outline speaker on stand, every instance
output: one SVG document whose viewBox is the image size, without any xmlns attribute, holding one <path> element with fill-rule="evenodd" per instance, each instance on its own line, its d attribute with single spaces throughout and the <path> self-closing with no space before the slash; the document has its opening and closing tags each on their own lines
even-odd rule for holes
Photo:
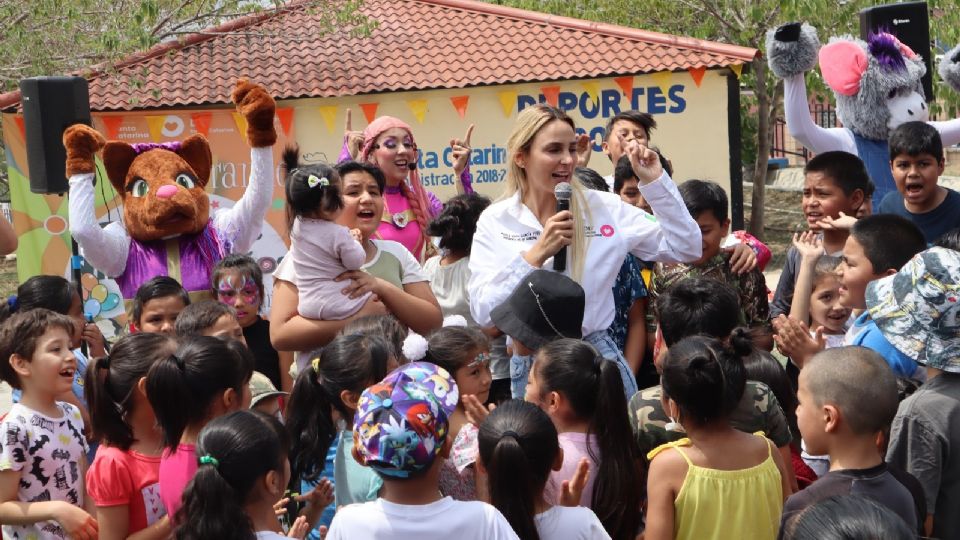
<svg viewBox="0 0 960 540">
<path fill-rule="evenodd" d="M 56 194 L 62 196 L 69 191 L 69 184 L 65 174 L 66 151 L 62 142 L 62 135 L 69 126 L 78 123 L 92 125 L 87 81 L 81 77 L 36 77 L 22 80 L 20 84 L 25 130 L 30 186 L 31 192 L 39 194 Z M 71 269 L 78 293 L 82 297 L 81 273 L 82 261 L 76 240 L 71 239 L 72 250 Z M 86 343 L 81 342 L 82 354 L 87 355 Z M 86 314 L 87 321 L 91 321 L 91 316 Z"/>
</svg>

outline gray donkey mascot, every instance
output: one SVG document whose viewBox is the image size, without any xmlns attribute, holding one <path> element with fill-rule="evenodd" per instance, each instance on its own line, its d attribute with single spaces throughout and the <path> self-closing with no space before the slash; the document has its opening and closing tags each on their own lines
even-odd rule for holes
<svg viewBox="0 0 960 540">
<path fill-rule="evenodd" d="M 789 23 L 767 33 L 766 44 L 769 66 L 775 75 L 784 80 L 784 105 L 787 128 L 792 136 L 815 153 L 840 150 L 858 155 L 864 162 L 875 186 L 873 201 L 875 208 L 886 194 L 896 189 L 891 172 L 887 140 L 891 130 L 908 121 L 928 121 L 929 113 L 920 79 L 927 71 L 922 59 L 893 35 L 883 32 L 871 35 L 865 41 L 848 36 L 831 38 L 827 45 L 820 47 L 816 29 L 808 24 Z M 823 128 L 815 124 L 810 115 L 804 73 L 815 67 L 818 57 L 823 79 L 835 94 L 837 114 L 844 128 Z M 956 91 L 960 92 L 960 44 L 944 56 L 939 69 L 940 77 Z M 939 131 L 945 147 L 960 143 L 960 119 L 938 122 L 927 122 Z"/>
</svg>

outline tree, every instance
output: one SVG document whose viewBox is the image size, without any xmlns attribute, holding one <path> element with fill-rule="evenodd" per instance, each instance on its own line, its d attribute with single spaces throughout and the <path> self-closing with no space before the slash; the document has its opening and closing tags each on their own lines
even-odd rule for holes
<svg viewBox="0 0 960 540">
<path fill-rule="evenodd" d="M 826 42 L 829 36 L 848 34 L 858 35 L 858 11 L 876 4 L 875 0 L 649 0 L 642 3 L 628 0 L 493 0 L 500 4 L 632 27 L 756 48 L 764 51 L 766 31 L 790 21 L 804 21 L 815 26 L 822 41 Z M 741 87 L 754 93 L 746 104 L 756 109 L 756 122 L 749 122 L 756 142 L 743 145 L 756 155 L 752 165 L 753 190 L 751 219 L 748 229 L 750 233 L 762 239 L 764 227 L 764 183 L 773 136 L 773 126 L 782 108 L 783 85 L 769 71 L 765 57 L 754 59 L 741 78 Z M 931 37 L 951 48 L 960 36 L 960 12 L 955 5 L 956 0 L 928 0 L 931 13 Z M 816 72 L 807 75 L 808 90 L 816 95 L 830 96 Z M 935 110 L 957 111 L 960 97 L 948 92 L 941 92 L 944 101 Z"/>
<path fill-rule="evenodd" d="M 176 39 L 242 16 L 283 7 L 283 0 L 33 0 L 0 0 L 0 82 L 3 92 L 14 89 L 22 78 L 41 75 L 62 75 L 97 65 L 108 70 L 111 63 L 162 42 Z M 359 12 L 360 0 L 314 0 L 300 3 L 319 15 L 317 19 L 322 28 L 311 28 L 311 32 L 345 28 L 352 32 L 366 32 L 370 24 Z"/>
</svg>

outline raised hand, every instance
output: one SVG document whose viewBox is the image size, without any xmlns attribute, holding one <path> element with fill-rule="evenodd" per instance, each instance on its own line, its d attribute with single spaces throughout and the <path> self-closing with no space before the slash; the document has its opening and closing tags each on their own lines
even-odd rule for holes
<svg viewBox="0 0 960 540">
<path fill-rule="evenodd" d="M 239 79 L 236 84 L 231 96 L 238 112 L 242 114 L 247 121 L 247 134 L 248 143 L 255 148 L 271 146 L 276 142 L 277 134 L 274 126 L 275 102 L 268 92 L 261 86 L 252 83 L 245 79 Z"/>
<path fill-rule="evenodd" d="M 352 125 L 352 112 L 350 108 L 346 108 L 345 115 L 344 138 L 352 160 L 357 160 L 364 140 L 362 132 L 353 130 Z"/>
<path fill-rule="evenodd" d="M 571 479 L 562 481 L 559 502 L 561 506 L 574 507 L 579 506 L 582 494 L 586 486 L 589 475 L 589 463 L 588 459 L 584 457 L 579 462 L 572 478 Z"/>
<path fill-rule="evenodd" d="M 66 176 L 69 177 L 78 174 L 94 173 L 96 169 L 95 156 L 102 149 L 106 142 L 103 136 L 93 128 L 84 124 L 74 124 L 66 129 L 61 140 L 66 150 Z"/>
<path fill-rule="evenodd" d="M 481 403 L 475 395 L 467 394 L 460 397 L 468 420 L 478 428 L 483 421 L 496 407 L 493 403 L 488 408 Z"/>
<path fill-rule="evenodd" d="M 834 218 L 830 216 L 825 216 L 818 221 L 819 228 L 826 230 L 850 230 L 856 222 L 857 218 L 853 216 L 849 216 L 842 212 L 839 212 L 838 218 Z"/>
<path fill-rule="evenodd" d="M 796 366 L 802 369 L 804 364 L 814 355 L 825 348 L 826 344 L 823 334 L 823 327 L 818 327 L 812 338 L 807 324 L 794 318 L 781 315 L 776 320 L 777 333 L 773 337 L 776 344 L 781 353 L 791 358 Z"/>
<path fill-rule="evenodd" d="M 453 167 L 456 177 L 458 178 L 469 162 L 472 148 L 471 145 L 471 139 L 475 126 L 474 124 L 470 124 L 463 139 L 454 138 L 450 140 L 451 153 L 453 160 Z"/>
<path fill-rule="evenodd" d="M 810 261 L 815 260 L 823 254 L 822 240 L 819 234 L 813 231 L 807 231 L 794 234 L 792 242 L 794 247 L 796 248 L 802 259 Z"/>
<path fill-rule="evenodd" d="M 586 133 L 577 136 L 576 141 L 576 147 L 578 159 L 577 167 L 587 167 L 592 154 L 593 141 L 591 139 Z"/>
<path fill-rule="evenodd" d="M 638 140 L 634 139 L 626 143 L 625 152 L 630 162 L 634 172 L 641 184 L 645 185 L 658 179 L 663 173 L 663 171 L 658 154 L 641 143 Z"/>
</svg>

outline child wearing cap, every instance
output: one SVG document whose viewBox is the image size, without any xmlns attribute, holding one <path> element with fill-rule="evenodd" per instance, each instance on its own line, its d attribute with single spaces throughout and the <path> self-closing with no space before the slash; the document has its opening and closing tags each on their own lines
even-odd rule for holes
<svg viewBox="0 0 960 540">
<path fill-rule="evenodd" d="M 901 467 L 918 479 L 923 487 L 928 509 L 925 532 L 935 538 L 960 538 L 960 460 L 956 457 L 960 449 L 960 323 L 958 319 L 960 292 L 960 253 L 945 248 L 935 247 L 917 254 L 898 273 L 871 283 L 866 290 L 866 303 L 873 320 L 886 339 L 901 352 L 926 368 L 928 381 L 901 403 L 893 421 L 886 460 L 891 464 Z"/>
<path fill-rule="evenodd" d="M 460 540 L 493 540 L 518 538 L 502 514 L 490 505 L 479 501 L 463 502 L 439 495 L 439 478 L 442 461 L 449 454 L 451 442 L 448 436 L 448 420 L 455 410 L 459 395 L 456 383 L 447 371 L 430 363 L 414 362 L 391 372 L 379 383 L 365 390 L 360 398 L 354 422 L 354 458 L 372 469 L 384 480 L 378 500 L 344 507 L 335 516 L 326 539 L 333 540 L 361 538 L 430 540 L 448 538 L 454 531 Z"/>
<path fill-rule="evenodd" d="M 249 409 L 254 410 L 258 410 L 283 422 L 283 405 L 281 399 L 290 394 L 287 392 L 279 391 L 269 377 L 258 371 L 254 371 L 248 384 L 250 392 L 251 398 Z"/>
<path fill-rule="evenodd" d="M 491 311 L 490 317 L 494 325 L 512 340 L 514 352 L 510 365 L 511 389 L 512 398 L 523 398 L 535 351 L 550 342 L 562 338 L 581 339 L 585 300 L 584 289 L 576 282 L 563 274 L 537 269 L 526 275 L 514 289 L 506 300 Z M 633 376 L 621 370 L 621 377 Z M 618 368 L 625 367 L 618 364 Z"/>
</svg>

